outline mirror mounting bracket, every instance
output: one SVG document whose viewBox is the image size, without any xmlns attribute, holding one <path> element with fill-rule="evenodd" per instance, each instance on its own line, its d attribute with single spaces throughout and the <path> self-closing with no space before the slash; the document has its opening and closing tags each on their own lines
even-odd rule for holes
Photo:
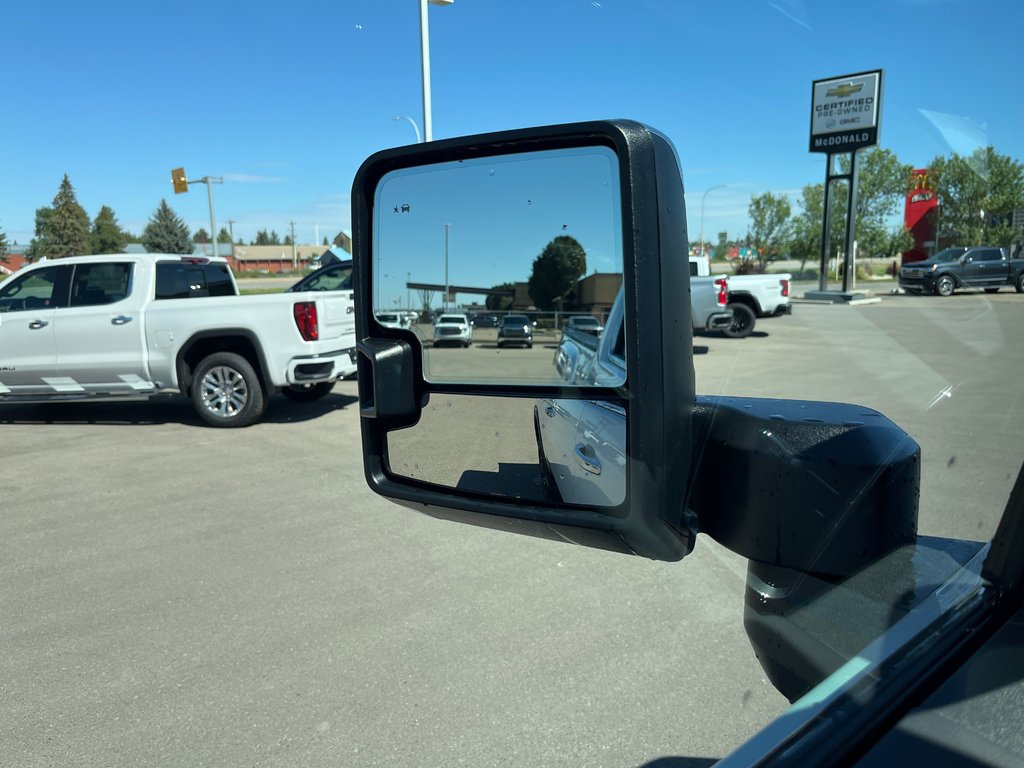
<svg viewBox="0 0 1024 768">
<path fill-rule="evenodd" d="M 698 397 L 694 411 L 694 463 L 686 507 L 697 518 L 699 530 L 748 560 L 825 577 L 847 577 L 893 549 L 916 541 L 920 474 L 920 446 L 901 429 L 879 412 L 861 406 L 819 402 L 723 397 Z"/>
</svg>

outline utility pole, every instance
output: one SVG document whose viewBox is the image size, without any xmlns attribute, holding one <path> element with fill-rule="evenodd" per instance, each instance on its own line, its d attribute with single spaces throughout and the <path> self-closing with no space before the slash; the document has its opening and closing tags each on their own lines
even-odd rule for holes
<svg viewBox="0 0 1024 768">
<path fill-rule="evenodd" d="M 295 239 L 295 222 L 289 222 L 290 230 L 290 235 L 292 254 L 293 270 L 297 269 L 297 255 Z"/>
<path fill-rule="evenodd" d="M 450 289 L 449 284 L 449 234 L 451 223 L 444 223 L 445 233 L 445 292 L 443 300 L 443 311 L 448 312 L 448 307 L 449 293 Z"/>
<path fill-rule="evenodd" d="M 213 244 L 213 256 L 218 257 L 218 248 L 217 244 L 212 184 L 223 184 L 223 177 L 206 176 L 193 180 L 188 180 L 183 167 L 171 170 L 173 188 L 175 194 L 188 192 L 188 184 L 203 183 L 207 185 L 211 233 Z"/>
</svg>

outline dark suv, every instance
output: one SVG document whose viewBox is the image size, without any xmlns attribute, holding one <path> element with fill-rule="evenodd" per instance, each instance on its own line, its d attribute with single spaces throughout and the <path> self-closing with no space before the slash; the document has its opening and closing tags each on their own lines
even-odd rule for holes
<svg viewBox="0 0 1024 768">
<path fill-rule="evenodd" d="M 521 344 L 531 349 L 533 345 L 532 325 L 528 317 L 524 315 L 507 315 L 502 320 L 498 330 L 497 339 L 497 346 L 500 348 L 508 344 Z"/>
</svg>

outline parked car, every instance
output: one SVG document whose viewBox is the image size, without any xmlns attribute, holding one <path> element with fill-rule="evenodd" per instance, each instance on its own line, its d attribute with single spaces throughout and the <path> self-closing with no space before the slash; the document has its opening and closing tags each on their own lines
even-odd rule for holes
<svg viewBox="0 0 1024 768">
<path fill-rule="evenodd" d="M 527 316 L 515 314 L 516 315 L 508 315 L 503 318 L 498 330 L 497 343 L 498 348 L 511 344 L 523 345 L 527 348 L 533 348 L 533 337 L 532 324 Z"/>
<path fill-rule="evenodd" d="M 316 291 L 331 291 L 352 290 L 352 264 L 350 260 L 330 264 L 320 268 L 304 277 L 287 289 L 287 292 Z"/>
<path fill-rule="evenodd" d="M 1024 259 L 1010 259 L 1005 248 L 986 246 L 968 247 L 958 246 L 945 249 L 929 259 L 908 264 L 899 270 L 899 287 L 911 293 L 933 293 L 943 296 L 950 296 L 958 288 L 983 288 L 986 292 L 994 293 L 1004 286 L 1013 285 L 1018 293 L 1024 293 Z"/>
<path fill-rule="evenodd" d="M 225 259 L 161 254 L 114 254 L 63 258 L 27 266 L 0 284 L 0 348 L 5 352 L 0 382 L 0 402 L 55 402 L 142 399 L 175 391 L 190 397 L 199 416 L 212 427 L 242 427 L 253 423 L 262 417 L 270 395 L 278 391 L 294 400 L 311 401 L 329 394 L 336 380 L 355 372 L 355 325 L 351 293 L 328 296 L 272 294 L 241 296 Z"/>
<path fill-rule="evenodd" d="M 498 328 L 500 323 L 498 316 L 493 314 L 487 314 L 485 315 L 478 315 L 471 319 L 471 324 L 476 328 Z"/>
<path fill-rule="evenodd" d="M 433 333 L 433 343 L 436 348 L 444 344 L 458 345 L 468 348 L 472 342 L 472 327 L 465 314 L 442 314 L 436 320 Z"/>
<path fill-rule="evenodd" d="M 567 328 L 591 333 L 596 336 L 603 332 L 604 327 L 597 318 L 589 315 L 578 315 L 569 317 L 567 324 Z"/>
</svg>

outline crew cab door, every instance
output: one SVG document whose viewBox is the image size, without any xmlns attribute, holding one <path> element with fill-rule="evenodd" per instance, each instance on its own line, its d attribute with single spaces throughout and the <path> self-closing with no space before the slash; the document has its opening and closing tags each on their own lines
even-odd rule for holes
<svg viewBox="0 0 1024 768">
<path fill-rule="evenodd" d="M 56 352 L 54 336 L 54 319 L 59 307 L 67 301 L 68 285 L 72 268 L 68 266 L 53 266 L 33 270 L 9 282 L 0 293 L 0 395 L 23 395 L 52 394 L 54 390 L 51 381 L 57 377 Z"/>
<path fill-rule="evenodd" d="M 983 248 L 970 251 L 963 258 L 963 267 L 962 280 L 967 285 L 985 287 L 1005 284 L 1008 273 L 1008 265 L 1004 258 L 1001 250 L 997 248 Z"/>
<path fill-rule="evenodd" d="M 111 261 L 75 265 L 68 306 L 58 311 L 54 331 L 58 368 L 67 392 L 123 392 L 127 394 L 154 389 L 148 376 L 142 307 L 143 297 L 133 286 L 134 263 Z"/>
</svg>

